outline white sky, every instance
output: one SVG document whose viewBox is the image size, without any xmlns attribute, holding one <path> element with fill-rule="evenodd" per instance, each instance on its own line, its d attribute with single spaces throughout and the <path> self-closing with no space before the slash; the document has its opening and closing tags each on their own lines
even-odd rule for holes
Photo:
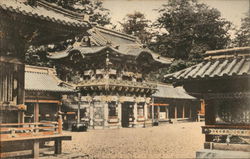
<svg viewBox="0 0 250 159">
<path fill-rule="evenodd" d="M 103 0 L 103 4 L 105 8 L 109 9 L 111 14 L 111 22 L 116 25 L 118 21 L 122 21 L 122 20 L 126 15 L 127 14 L 132 13 L 135 11 L 139 11 L 145 14 L 147 19 L 152 20 L 150 21 L 155 21 L 159 14 L 155 11 L 152 9 L 156 9 L 162 7 L 160 6 L 168 1 L 166 0 Z M 197 0 L 199 1 L 207 4 L 212 7 L 216 8 L 222 13 L 222 17 L 223 17 L 232 22 L 237 27 L 239 27 L 241 23 L 241 18 L 243 18 L 245 14 L 248 10 L 250 5 L 249 4 L 249 0 Z"/>
</svg>

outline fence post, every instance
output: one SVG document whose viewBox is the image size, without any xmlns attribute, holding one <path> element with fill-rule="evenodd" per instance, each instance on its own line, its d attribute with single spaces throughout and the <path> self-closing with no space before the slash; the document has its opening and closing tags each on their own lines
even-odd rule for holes
<svg viewBox="0 0 250 159">
<path fill-rule="evenodd" d="M 58 134 L 62 134 L 62 115 L 58 115 Z"/>
</svg>

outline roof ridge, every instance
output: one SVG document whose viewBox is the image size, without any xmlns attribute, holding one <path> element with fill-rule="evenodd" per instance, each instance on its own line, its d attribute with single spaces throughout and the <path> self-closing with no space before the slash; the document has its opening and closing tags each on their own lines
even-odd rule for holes
<svg viewBox="0 0 250 159">
<path fill-rule="evenodd" d="M 38 1 L 38 5 L 42 6 L 48 9 L 52 9 L 54 11 L 58 13 L 62 13 L 62 14 L 66 13 L 68 16 L 76 18 L 79 20 L 82 20 L 83 22 L 84 18 L 84 14 L 83 14 L 69 10 L 68 10 L 56 5 L 54 5 L 45 1 L 46 0 L 38 0 L 37 3 Z"/>
<path fill-rule="evenodd" d="M 123 33 L 119 31 L 113 30 L 100 26 L 96 25 L 95 27 L 101 30 L 102 31 L 107 32 L 105 33 L 109 32 L 113 34 L 114 35 L 115 34 L 119 36 L 117 37 L 124 38 L 129 40 L 133 40 L 135 42 L 139 42 L 136 36 L 131 35 L 124 33 Z"/>
<path fill-rule="evenodd" d="M 250 56 L 250 47 L 237 47 L 235 48 L 224 49 L 216 50 L 206 51 L 204 55 L 204 59 L 206 60 L 208 59 L 212 59 L 225 58 L 239 56 Z"/>
</svg>

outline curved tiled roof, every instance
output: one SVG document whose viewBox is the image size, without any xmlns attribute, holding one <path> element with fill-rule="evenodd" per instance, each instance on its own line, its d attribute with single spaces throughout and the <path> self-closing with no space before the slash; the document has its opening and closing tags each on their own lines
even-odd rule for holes
<svg viewBox="0 0 250 159">
<path fill-rule="evenodd" d="M 51 68 L 42 67 L 30 66 L 26 65 L 25 68 L 25 90 L 28 91 L 40 91 L 59 92 L 74 92 L 74 90 L 69 88 L 60 86 L 61 82 L 52 72 L 55 71 Z"/>
<path fill-rule="evenodd" d="M 0 9 L 11 12 L 40 19 L 64 25 L 72 26 L 77 27 L 82 27 L 86 28 L 88 26 L 89 28 L 89 23 L 85 21 L 83 21 L 84 17 L 85 16 L 62 8 L 51 4 L 44 1 L 43 0 L 37 1 L 37 6 L 31 6 L 26 4 L 20 0 L 0 0 Z"/>
<path fill-rule="evenodd" d="M 141 48 L 140 45 L 135 44 L 133 45 L 128 44 L 126 45 L 122 45 L 118 48 L 115 48 L 111 46 L 98 46 L 88 47 L 84 47 L 78 46 L 80 47 L 73 47 L 63 51 L 59 52 L 53 53 L 48 56 L 47 57 L 51 59 L 59 59 L 64 58 L 70 56 L 71 52 L 73 54 L 75 51 L 80 52 L 83 58 L 86 56 L 93 54 L 97 54 L 102 52 L 107 49 L 112 50 L 111 54 L 113 53 L 117 53 L 126 56 L 130 56 L 136 58 L 134 59 L 139 59 L 141 55 L 146 54 L 150 55 L 154 61 L 164 64 L 170 64 L 172 61 L 172 59 L 166 58 L 163 57 L 149 50 L 150 49 Z"/>
<path fill-rule="evenodd" d="M 103 27 L 97 26 L 87 31 L 90 35 L 90 39 L 93 44 L 94 42 L 94 45 L 90 46 L 81 46 L 69 47 L 68 49 L 58 52 L 51 53 L 48 57 L 48 58 L 53 59 L 59 59 L 67 57 L 72 53 L 75 51 L 77 51 L 81 53 L 83 58 L 85 58 L 85 55 L 96 54 L 94 53 L 99 53 L 106 49 L 109 49 L 116 53 L 126 56 L 129 56 L 135 58 L 135 59 L 140 58 L 141 55 L 146 54 L 150 55 L 152 59 L 158 63 L 166 64 L 169 65 L 172 61 L 172 59 L 163 57 L 146 48 L 141 44 L 140 43 L 137 38 L 133 36 L 108 29 Z"/>
<path fill-rule="evenodd" d="M 220 57 L 215 58 L 211 57 L 210 60 L 205 60 L 205 61 L 201 63 L 171 74 L 166 75 L 164 76 L 166 81 L 174 82 L 179 81 L 189 80 L 202 79 L 209 79 L 213 78 L 213 79 L 225 77 L 238 77 L 249 76 L 250 74 L 250 49 L 244 49 L 245 50 L 244 54 L 239 55 L 238 57 L 237 53 L 239 49 L 238 48 L 236 49 L 229 49 L 230 53 L 230 55 L 228 54 L 224 54 L 227 52 L 219 50 L 218 52 L 215 51 L 211 52 L 211 51 L 206 53 L 206 54 L 212 56 L 210 55 L 217 56 L 222 54 L 219 54 L 223 52 L 223 54 L 224 58 Z M 234 56 L 230 56 L 232 51 L 234 52 Z"/>
</svg>

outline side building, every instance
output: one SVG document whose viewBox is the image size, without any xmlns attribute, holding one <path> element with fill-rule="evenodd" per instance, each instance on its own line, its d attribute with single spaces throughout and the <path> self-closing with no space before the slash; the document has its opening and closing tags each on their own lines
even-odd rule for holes
<svg viewBox="0 0 250 159">
<path fill-rule="evenodd" d="M 200 100 L 188 94 L 183 88 L 184 87 L 174 87 L 170 85 L 164 84 L 157 84 L 157 92 L 152 95 L 152 101 L 153 109 L 151 109 L 152 115 L 153 115 L 154 123 L 158 124 L 167 123 L 171 123 L 187 121 L 198 121 L 199 117 L 199 113 L 204 116 L 204 105 L 202 105 Z"/>
<path fill-rule="evenodd" d="M 222 50 L 206 51 L 204 59 L 202 63 L 190 67 L 175 73 L 164 76 L 167 81 L 172 81 L 175 86 L 183 86 L 188 93 L 199 98 L 204 99 L 205 105 L 205 126 L 202 127 L 202 132 L 205 136 L 204 150 L 199 150 L 196 154 L 198 158 L 249 158 L 250 154 L 250 82 L 250 47 L 242 47 L 240 48 L 234 48 Z"/>
<path fill-rule="evenodd" d="M 24 116 L 26 122 L 57 121 L 58 112 L 60 114 L 62 107 L 62 98 L 66 95 L 74 94 L 74 90 L 66 86 L 62 81 L 57 78 L 55 69 L 46 67 L 41 67 L 35 66 L 25 65 L 25 105 L 27 105 L 27 109 Z"/>
<path fill-rule="evenodd" d="M 171 59 L 164 58 L 154 53 L 140 44 L 137 38 L 129 35 L 96 26 L 96 27 L 89 31 L 90 36 L 85 37 L 66 50 L 59 52 L 50 53 L 49 58 L 57 62 L 58 69 L 58 73 L 61 79 L 66 81 L 73 82 L 81 94 L 81 107 L 86 108 L 86 113 L 89 120 L 89 127 L 94 129 L 103 128 L 133 127 L 144 126 L 147 124 L 152 124 L 152 119 L 149 120 L 150 114 L 149 112 L 151 100 L 151 95 L 156 92 L 157 88 L 156 84 L 148 83 L 148 73 L 162 67 L 166 67 L 170 65 Z"/>
</svg>

